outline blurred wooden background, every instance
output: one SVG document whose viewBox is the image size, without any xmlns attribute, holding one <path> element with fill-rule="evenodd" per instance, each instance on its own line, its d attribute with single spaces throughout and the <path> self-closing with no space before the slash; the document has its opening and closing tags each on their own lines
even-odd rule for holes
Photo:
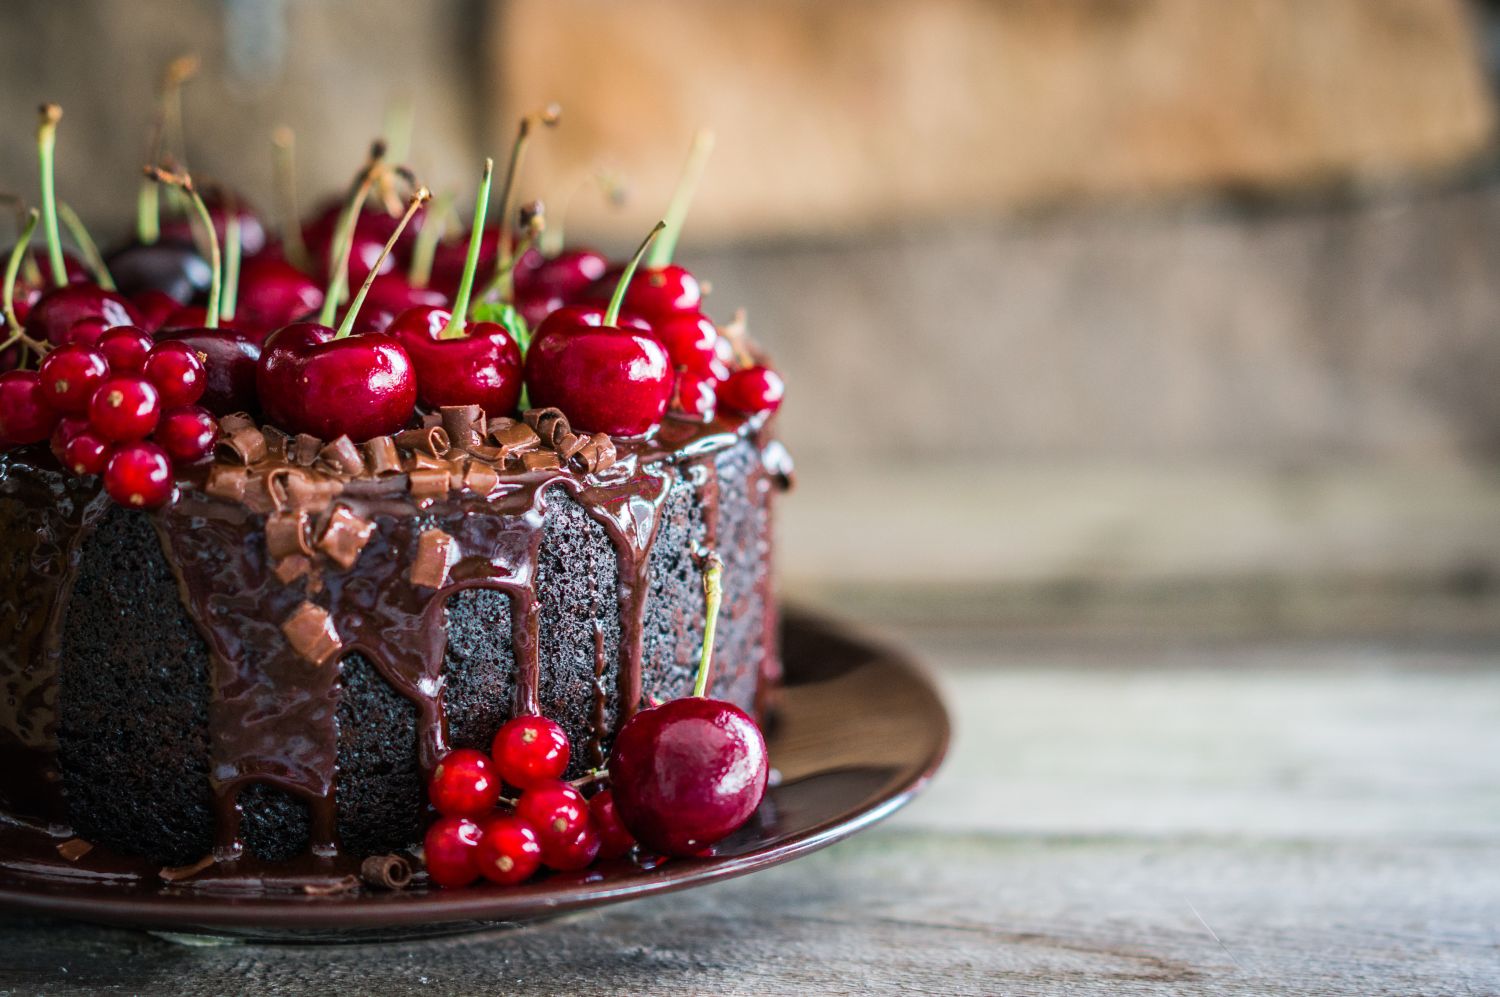
<svg viewBox="0 0 1500 997">
<path fill-rule="evenodd" d="M 61 101 L 60 190 L 105 232 L 128 220 L 156 76 L 173 56 L 196 51 L 204 68 L 185 94 L 191 166 L 270 204 L 270 130 L 280 122 L 297 128 L 304 198 L 342 184 L 391 107 L 409 103 L 415 123 L 412 162 L 438 188 L 466 183 L 480 155 L 502 155 L 518 112 L 559 100 L 565 125 L 537 141 L 526 186 L 553 203 L 586 170 L 605 163 L 629 179 L 631 197 L 620 210 L 577 195 L 569 232 L 621 250 L 659 214 L 694 127 L 715 125 L 720 142 L 684 239 L 684 258 L 712 282 L 711 311 L 723 320 L 742 304 L 789 376 L 784 431 L 801 464 L 803 491 L 785 504 L 784 575 L 799 596 L 883 616 L 1099 626 L 1494 628 L 1500 606 L 1500 212 L 1488 7 L 1462 0 L 1015 0 L 684 2 L 673 0 L 153 0 L 8 3 L 0 45 L 0 188 L 33 191 L 32 114 L 40 99 Z"/>
</svg>

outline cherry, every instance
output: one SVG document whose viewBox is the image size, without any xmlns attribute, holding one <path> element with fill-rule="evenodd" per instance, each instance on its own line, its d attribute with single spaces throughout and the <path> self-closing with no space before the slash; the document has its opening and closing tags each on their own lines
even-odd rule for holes
<svg viewBox="0 0 1500 997">
<path fill-rule="evenodd" d="M 575 428 L 618 436 L 642 436 L 654 430 L 663 417 L 672 389 L 673 373 L 665 350 L 654 337 L 621 327 L 619 320 L 622 302 L 641 257 L 664 225 L 658 222 L 626 268 L 604 315 L 591 308 L 567 307 L 555 312 L 540 325 L 526 356 L 525 376 L 531 404 L 536 407 L 556 406 L 565 412 Z"/>
<path fill-rule="evenodd" d="M 715 373 L 721 381 L 730 372 L 718 362 L 717 353 L 718 331 L 713 322 L 699 311 L 660 317 L 651 322 L 652 329 L 667 351 L 675 367 L 686 367 L 705 373 Z"/>
<path fill-rule="evenodd" d="M 672 412 L 703 422 L 710 422 L 716 413 L 718 380 L 712 373 L 704 373 L 696 368 L 678 367 L 671 405 Z"/>
<path fill-rule="evenodd" d="M 428 800 L 441 815 L 452 817 L 479 817 L 491 811 L 500 800 L 501 780 L 489 757 L 477 750 L 460 748 L 451 751 L 443 757 L 433 771 L 428 783 Z"/>
<path fill-rule="evenodd" d="M 139 327 L 126 325 L 108 329 L 97 339 L 97 348 L 108 362 L 111 372 L 118 374 L 137 373 L 141 372 L 154 345 L 153 338 Z"/>
<path fill-rule="evenodd" d="M 644 847 L 669 855 L 696 855 L 743 825 L 759 805 L 768 781 L 768 761 L 764 737 L 752 718 L 733 703 L 705 698 L 721 594 L 722 566 L 715 555 L 705 575 L 707 610 L 703 650 L 693 694 L 637 713 L 624 724 L 616 738 L 609 763 L 615 805 L 623 823 Z"/>
<path fill-rule="evenodd" d="M 592 827 L 587 824 L 566 839 L 552 839 L 539 835 L 542 845 L 542 863 L 549 868 L 558 871 L 575 871 L 587 868 L 598 856 L 602 847 L 601 835 Z"/>
<path fill-rule="evenodd" d="M 58 415 L 46 402 L 46 393 L 37 371 L 13 370 L 0 374 L 0 445 L 15 446 L 41 442 L 49 438 L 58 422 Z"/>
<path fill-rule="evenodd" d="M 429 878 L 437 885 L 448 888 L 467 886 L 480 878 L 477 861 L 481 830 L 474 821 L 461 817 L 443 817 L 431 825 L 424 836 L 424 861 Z"/>
<path fill-rule="evenodd" d="M 161 409 L 160 396 L 155 386 L 142 377 L 126 375 L 112 377 L 104 381 L 95 391 L 89 405 L 88 411 L 91 428 L 104 438 L 118 442 L 129 442 L 144 439 L 154 431 L 160 418 Z"/>
<path fill-rule="evenodd" d="M 324 302 L 324 289 L 285 259 L 263 256 L 245 263 L 240 274 L 237 316 L 247 327 L 258 329 L 275 329 L 315 314 Z"/>
<path fill-rule="evenodd" d="M 246 258 L 260 253 L 267 246 L 267 236 L 264 222 L 241 194 L 211 188 L 203 196 L 214 232 L 222 247 L 230 244 L 229 228 L 237 228 L 240 250 Z M 187 216 L 180 216 L 162 222 L 161 237 L 164 242 L 192 246 L 194 242 L 193 225 Z"/>
<path fill-rule="evenodd" d="M 758 365 L 734 372 L 719 389 L 719 399 L 725 406 L 746 414 L 768 413 L 773 412 L 780 406 L 785 390 L 784 382 L 776 372 L 766 367 Z"/>
<path fill-rule="evenodd" d="M 82 477 L 104 473 L 114 452 L 113 444 L 91 431 L 85 430 L 74 434 L 64 446 L 60 462 L 76 476 Z"/>
<path fill-rule="evenodd" d="M 566 770 L 570 757 L 570 745 L 566 734 L 556 722 L 541 716 L 520 716 L 507 721 L 496 734 L 492 747 L 492 756 L 499 773 L 506 783 L 524 789 L 530 789 L 558 780 Z"/>
<path fill-rule="evenodd" d="M 596 251 L 584 248 L 574 248 L 550 257 L 542 257 L 533 267 L 517 270 L 517 295 L 526 290 L 542 290 L 565 299 L 572 299 L 595 282 L 603 279 L 609 268 L 608 259 Z"/>
<path fill-rule="evenodd" d="M 153 438 L 168 454 L 174 462 L 185 464 L 201 461 L 212 453 L 218 434 L 218 423 L 211 413 L 199 406 L 187 405 L 164 412 Z"/>
<path fill-rule="evenodd" d="M 481 836 L 475 854 L 475 864 L 483 878 L 502 885 L 516 885 L 531 877 L 541 866 L 542 848 L 535 830 L 525 820 L 513 815 L 502 814 L 491 817 L 480 825 Z"/>
<path fill-rule="evenodd" d="M 154 443 L 136 442 L 121 447 L 110 457 L 104 472 L 104 486 L 107 493 L 118 503 L 127 507 L 149 509 L 158 507 L 170 499 L 174 486 L 170 461 L 165 451 Z"/>
<path fill-rule="evenodd" d="M 189 347 L 181 342 L 168 341 L 155 346 L 146 359 L 143 370 L 146 377 L 159 390 L 163 408 L 177 408 L 194 404 L 202 398 L 207 387 L 206 371 L 201 360 Z"/>
<path fill-rule="evenodd" d="M 241 330 L 221 327 L 214 329 L 203 328 L 193 329 L 164 330 L 157 335 L 157 343 L 172 342 L 181 343 L 200 358 L 206 373 L 206 389 L 199 402 L 217 415 L 258 410 L 257 371 L 262 354 L 258 335 Z"/>
<path fill-rule="evenodd" d="M 102 351 L 75 343 L 60 347 L 50 352 L 41 362 L 38 369 L 47 404 L 58 413 L 77 416 L 86 413 L 95 390 L 108 377 L 111 367 Z"/>
<path fill-rule="evenodd" d="M 601 844 L 598 857 L 609 859 L 621 857 L 635 846 L 635 839 L 621 822 L 615 805 L 613 791 L 605 788 L 589 800 L 590 823 L 598 834 Z"/>
<path fill-rule="evenodd" d="M 516 807 L 517 814 L 532 826 L 543 843 L 571 841 L 579 831 L 587 826 L 589 811 L 587 801 L 577 789 L 567 783 L 555 779 L 536 784 L 522 793 Z"/>
<path fill-rule="evenodd" d="M 43 294 L 31 308 L 25 319 L 25 332 L 34 339 L 58 346 L 77 340 L 88 342 L 84 329 L 99 331 L 118 326 L 139 326 L 140 318 L 131 302 L 121 295 L 90 284 L 78 283 L 55 289 Z M 85 323 L 78 331 L 74 329 L 81 323 Z M 92 320 L 97 325 L 87 325 Z"/>
<path fill-rule="evenodd" d="M 154 332 L 162 328 L 168 317 L 180 309 L 180 302 L 161 291 L 147 289 L 132 295 L 130 300 L 140 318 L 142 328 Z"/>
<path fill-rule="evenodd" d="M 133 299 L 146 292 L 165 294 L 179 304 L 187 303 L 208 290 L 212 275 L 209 262 L 203 258 L 189 239 L 186 243 L 168 241 L 151 244 L 132 243 L 114 252 L 108 259 L 108 265 L 119 291 Z"/>
</svg>

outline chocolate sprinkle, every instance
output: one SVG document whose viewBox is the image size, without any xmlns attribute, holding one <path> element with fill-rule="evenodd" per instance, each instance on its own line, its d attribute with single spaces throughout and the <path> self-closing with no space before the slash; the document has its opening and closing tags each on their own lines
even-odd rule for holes
<svg viewBox="0 0 1500 997">
<path fill-rule="evenodd" d="M 412 882 L 413 872 L 411 863 L 402 856 L 392 854 L 368 856 L 361 864 L 360 877 L 368 885 L 387 890 L 398 891 L 405 889 Z"/>
<path fill-rule="evenodd" d="M 322 665 L 337 655 L 343 648 L 328 611 L 304 600 L 280 626 L 292 648 L 307 661 L 314 665 Z"/>
<path fill-rule="evenodd" d="M 318 543 L 318 548 L 337 564 L 346 570 L 354 565 L 374 529 L 374 523 L 357 515 L 345 506 L 339 506 L 333 513 Z"/>
<path fill-rule="evenodd" d="M 458 561 L 456 544 L 453 537 L 438 528 L 425 530 L 419 537 L 417 551 L 411 566 L 409 577 L 414 585 L 435 589 L 441 588 L 447 582 L 451 566 Z"/>
</svg>

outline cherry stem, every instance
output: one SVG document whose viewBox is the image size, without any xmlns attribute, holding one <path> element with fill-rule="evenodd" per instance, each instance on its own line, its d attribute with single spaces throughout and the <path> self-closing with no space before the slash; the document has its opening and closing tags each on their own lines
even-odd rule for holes
<svg viewBox="0 0 1500 997">
<path fill-rule="evenodd" d="M 222 297 L 219 314 L 220 320 L 227 321 L 233 319 L 237 306 L 238 283 L 240 274 L 242 257 L 242 223 L 237 206 L 230 202 L 225 222 L 225 255 Z"/>
<path fill-rule="evenodd" d="M 282 223 L 281 239 L 286 258 L 292 265 L 305 272 L 310 270 L 310 256 L 303 236 L 299 213 L 295 172 L 295 134 L 291 128 L 281 125 L 273 133 L 273 163 L 276 191 Z"/>
<path fill-rule="evenodd" d="M 657 243 L 647 261 L 647 266 L 653 268 L 665 266 L 671 263 L 692 200 L 714 146 L 715 138 L 712 130 L 702 129 L 696 133 L 685 165 L 664 217 L 667 224 L 667 231 Z"/>
<path fill-rule="evenodd" d="M 425 288 L 430 284 L 435 255 L 445 233 L 449 219 L 453 212 L 453 194 L 446 192 L 435 196 L 423 226 L 416 236 L 407 275 L 408 284 L 415 288 Z"/>
<path fill-rule="evenodd" d="M 722 578 L 723 564 L 721 558 L 714 552 L 708 555 L 708 561 L 704 576 L 704 587 L 706 607 L 706 618 L 703 647 L 693 693 L 694 697 L 703 697 L 708 687 L 717 622 L 722 600 Z"/>
<path fill-rule="evenodd" d="M 57 207 L 61 222 L 84 258 L 85 263 L 93 274 L 97 283 L 106 290 L 115 291 L 117 287 L 97 246 L 79 217 L 66 202 L 59 201 Z"/>
<path fill-rule="evenodd" d="M 187 167 L 182 91 L 183 85 L 197 74 L 200 64 L 199 57 L 188 53 L 173 60 L 164 72 L 159 95 L 163 136 L 167 151 L 174 155 L 177 168 L 185 172 Z"/>
<path fill-rule="evenodd" d="M 26 222 L 9 256 L 4 274 L 3 297 L 3 308 L 5 320 L 9 329 L 16 335 L 21 335 L 22 328 L 14 309 L 14 294 L 16 282 L 22 262 L 26 255 L 29 244 L 39 223 L 40 215 L 37 209 L 31 209 L 28 213 Z"/>
<path fill-rule="evenodd" d="M 42 214 L 54 287 L 64 287 L 68 281 L 58 227 L 54 169 L 56 132 L 58 123 L 62 116 L 62 110 L 58 105 L 48 103 L 40 106 L 37 135 L 42 199 Z"/>
<path fill-rule="evenodd" d="M 545 229 L 545 215 L 539 210 L 532 214 L 527 226 L 527 233 L 515 246 L 510 260 L 494 274 L 478 296 L 479 300 L 490 300 L 496 297 L 504 303 L 513 290 L 513 275 L 521 260 L 532 247 Z M 541 202 L 537 202 L 538 209 Z"/>
<path fill-rule="evenodd" d="M 629 285 L 649 248 L 666 227 L 666 221 L 659 221 L 648 234 L 638 248 L 623 271 L 618 282 L 602 321 L 604 326 L 616 326 L 619 316 Z"/>
<path fill-rule="evenodd" d="M 344 317 L 335 335 L 335 339 L 347 338 L 351 334 L 360 309 L 385 259 L 393 250 L 405 228 L 412 218 L 431 197 L 431 192 L 425 187 L 419 185 L 411 198 L 406 210 L 396 228 L 384 246 L 381 253 L 370 270 Z"/>
<path fill-rule="evenodd" d="M 539 249 L 542 255 L 550 259 L 559 255 L 566 246 L 564 226 L 572 205 L 578 194 L 585 187 L 599 187 L 609 205 L 617 206 L 625 202 L 625 186 L 620 177 L 602 168 L 587 170 L 582 178 L 574 180 L 562 196 L 546 232 L 540 241 Z"/>
<path fill-rule="evenodd" d="M 160 202 L 158 185 L 149 180 L 144 180 L 141 185 L 137 198 L 136 211 L 136 226 L 137 242 L 142 245 L 154 245 L 160 238 Z"/>
<path fill-rule="evenodd" d="M 218 328 L 223 282 L 223 262 L 220 243 L 212 217 L 194 185 L 190 175 L 185 172 L 173 173 L 156 166 L 147 166 L 144 171 L 148 177 L 182 191 L 188 198 L 207 234 L 210 250 L 211 282 L 206 309 L 205 328 Z"/>
<path fill-rule="evenodd" d="M 325 326 L 332 325 L 337 308 L 347 288 L 348 269 L 358 217 L 377 175 L 382 172 L 385 149 L 383 142 L 376 142 L 372 146 L 369 160 L 353 184 L 335 230 L 335 237 L 330 246 L 330 273 L 323 306 L 318 321 Z"/>
<path fill-rule="evenodd" d="M 493 172 L 493 160 L 486 157 L 476 202 L 465 265 L 460 284 L 453 302 L 450 318 L 439 335 L 438 339 L 452 339 L 462 337 L 466 329 L 467 319 L 482 243 Z"/>
<path fill-rule="evenodd" d="M 517 194 L 517 181 L 530 130 L 535 121 L 549 127 L 556 126 L 560 120 L 561 109 L 554 103 L 538 113 L 523 116 L 519 122 L 515 141 L 512 148 L 501 196 L 500 226 L 496 274 L 486 287 L 497 287 L 501 301 L 510 303 L 514 295 L 511 264 L 513 260 L 514 245 L 511 227 Z"/>
</svg>

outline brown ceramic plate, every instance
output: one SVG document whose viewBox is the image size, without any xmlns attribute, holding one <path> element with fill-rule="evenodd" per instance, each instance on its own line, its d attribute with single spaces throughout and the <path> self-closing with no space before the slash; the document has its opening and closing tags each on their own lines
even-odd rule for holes
<svg viewBox="0 0 1500 997">
<path fill-rule="evenodd" d="M 948 717 L 929 677 L 907 658 L 863 641 L 822 620 L 789 613 L 783 635 L 787 678 L 768 735 L 772 766 L 780 776 L 750 824 L 718 845 L 713 857 L 664 861 L 649 868 L 623 861 L 577 874 L 555 874 L 519 887 L 477 886 L 456 890 L 417 887 L 398 893 L 359 891 L 328 897 L 278 892 L 215 894 L 164 885 L 153 876 L 109 875 L 109 861 L 88 856 L 76 863 L 35 857 L 56 852 L 18 839 L 18 828 L 0 835 L 0 908 L 171 932 L 279 941 L 349 941 L 442 934 L 522 922 L 729 878 L 801 856 L 855 833 L 895 811 L 921 790 L 943 760 L 949 737 Z"/>
</svg>

